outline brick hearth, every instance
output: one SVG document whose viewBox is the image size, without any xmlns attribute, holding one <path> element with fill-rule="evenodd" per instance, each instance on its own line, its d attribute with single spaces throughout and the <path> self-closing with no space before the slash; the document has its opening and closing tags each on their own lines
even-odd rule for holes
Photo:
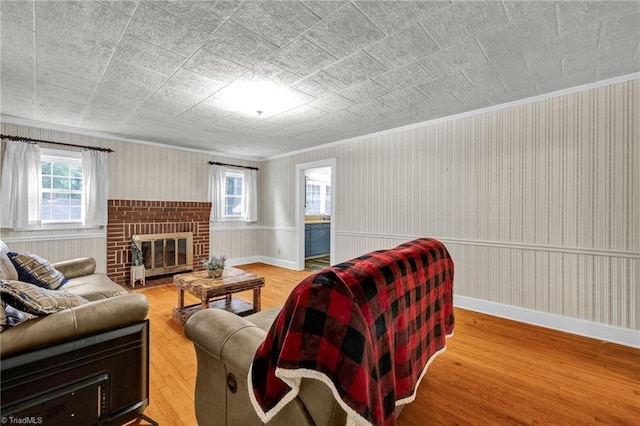
<svg viewBox="0 0 640 426">
<path fill-rule="evenodd" d="M 128 286 L 130 281 L 131 253 L 131 235 L 182 232 L 191 232 L 193 236 L 193 262 L 194 270 L 201 269 L 201 260 L 209 257 L 209 219 L 211 207 L 211 202 L 180 202 L 158 201 L 118 200 L 109 200 L 108 207 L 107 246 L 107 276 L 119 284 Z"/>
</svg>

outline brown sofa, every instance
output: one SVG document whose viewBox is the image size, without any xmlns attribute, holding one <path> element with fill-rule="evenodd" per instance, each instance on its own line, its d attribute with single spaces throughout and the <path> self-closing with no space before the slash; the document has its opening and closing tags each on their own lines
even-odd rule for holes
<svg viewBox="0 0 640 426">
<path fill-rule="evenodd" d="M 96 261 L 87 257 L 51 264 L 69 280 L 57 290 L 81 296 L 87 300 L 78 306 L 23 321 L 8 327 L 0 333 L 0 364 L 2 381 L 0 407 L 3 415 L 18 418 L 39 418 L 43 425 L 87 424 L 120 425 L 141 416 L 148 405 L 149 385 L 149 340 L 148 299 L 142 294 L 130 293 L 103 274 L 95 272 Z M 8 247 L 0 240 L 0 278 L 14 282 L 18 280 L 18 274 L 7 255 Z"/>
<path fill-rule="evenodd" d="M 80 296 L 93 302 L 23 322 L 0 333 L 0 358 L 23 353 L 36 348 L 66 341 L 131 324 L 145 319 L 148 311 L 148 302 L 145 296 L 140 294 L 129 294 L 124 288 L 110 280 L 105 274 L 95 272 L 96 264 L 93 258 L 87 257 L 51 264 L 69 280 L 60 289 Z M 18 280 L 18 274 L 7 255 L 9 248 L 0 240 L 0 278 L 7 280 Z"/>
</svg>

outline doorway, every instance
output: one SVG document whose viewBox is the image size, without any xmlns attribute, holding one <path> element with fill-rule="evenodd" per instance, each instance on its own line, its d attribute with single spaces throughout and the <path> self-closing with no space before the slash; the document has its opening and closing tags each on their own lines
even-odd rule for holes
<svg viewBox="0 0 640 426">
<path fill-rule="evenodd" d="M 305 259 L 310 258 L 309 267 L 314 269 L 334 263 L 334 254 L 336 221 L 335 212 L 336 189 L 335 184 L 335 169 L 336 159 L 332 158 L 308 163 L 296 164 L 296 240 L 297 244 L 296 255 L 296 270 L 305 270 Z"/>
</svg>

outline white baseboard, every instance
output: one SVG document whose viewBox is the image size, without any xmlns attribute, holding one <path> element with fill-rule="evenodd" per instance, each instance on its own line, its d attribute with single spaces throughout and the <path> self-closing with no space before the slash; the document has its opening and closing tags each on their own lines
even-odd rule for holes
<svg viewBox="0 0 640 426">
<path fill-rule="evenodd" d="M 619 344 L 636 348 L 640 348 L 640 331 L 578 319 L 548 313 L 469 297 L 454 295 L 454 305 L 461 308 L 543 327 L 570 333 L 600 340 Z"/>
<path fill-rule="evenodd" d="M 226 264 L 230 266 L 235 266 L 259 262 L 288 269 L 295 270 L 295 262 L 282 259 L 260 256 L 251 256 L 253 257 L 238 258 L 227 260 Z"/>
</svg>

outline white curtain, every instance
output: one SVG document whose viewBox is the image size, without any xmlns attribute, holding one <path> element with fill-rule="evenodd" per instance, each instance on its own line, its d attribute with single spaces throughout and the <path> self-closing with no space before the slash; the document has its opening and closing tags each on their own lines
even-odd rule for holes
<svg viewBox="0 0 640 426">
<path fill-rule="evenodd" d="M 243 215 L 246 222 L 257 222 L 257 185 L 256 170 L 245 170 L 243 182 L 244 182 L 244 204 Z"/>
<path fill-rule="evenodd" d="M 6 147 L 3 162 L 0 190 L 0 227 L 4 228 L 23 229 L 40 226 L 41 222 L 41 172 L 40 149 L 38 145 L 20 142 L 6 141 Z"/>
<path fill-rule="evenodd" d="M 91 227 L 106 226 L 108 221 L 108 153 L 94 150 L 87 150 L 82 152 L 83 182 L 84 186 L 83 195 L 82 211 L 83 225 Z"/>
<path fill-rule="evenodd" d="M 210 170 L 209 189 L 209 199 L 212 203 L 212 207 L 210 217 L 210 221 L 215 222 L 224 220 L 224 207 L 225 199 L 226 177 L 226 168 L 218 165 L 213 165 Z"/>
</svg>

